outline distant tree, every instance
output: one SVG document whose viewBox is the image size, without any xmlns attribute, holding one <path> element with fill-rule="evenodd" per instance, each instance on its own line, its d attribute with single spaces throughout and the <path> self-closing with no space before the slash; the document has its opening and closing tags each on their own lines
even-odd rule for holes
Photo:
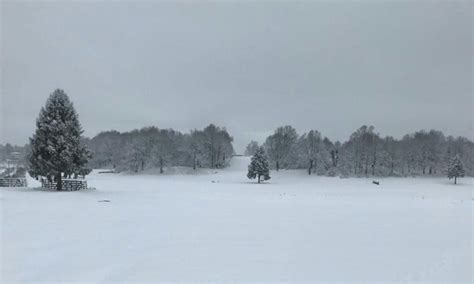
<svg viewBox="0 0 474 284">
<path fill-rule="evenodd" d="M 410 175 L 414 175 L 416 171 L 417 152 L 415 148 L 415 144 L 413 134 L 406 134 L 400 141 L 401 155 L 400 153 L 401 165 L 401 173 L 403 176 Z"/>
<path fill-rule="evenodd" d="M 323 140 L 325 151 L 327 151 L 331 162 L 331 167 L 335 168 L 338 166 L 339 154 L 340 142 L 337 141 L 334 143 L 326 137 Z"/>
<path fill-rule="evenodd" d="M 257 178 L 259 184 L 262 180 L 265 181 L 270 179 L 270 178 L 268 161 L 263 147 L 259 147 L 255 154 L 252 156 L 250 165 L 248 167 L 248 172 L 247 176 L 249 179 L 253 179 Z"/>
<path fill-rule="evenodd" d="M 275 163 L 275 167 L 277 171 L 282 167 L 282 163 L 286 163 L 286 166 L 288 166 L 293 156 L 295 148 L 294 147 L 298 139 L 298 135 L 295 129 L 291 126 L 284 126 L 276 129 L 273 135 L 269 136 L 266 140 L 264 145 L 265 149 L 268 154 L 271 161 Z"/>
<path fill-rule="evenodd" d="M 355 175 L 359 175 L 363 174 L 366 176 L 371 172 L 372 175 L 375 175 L 377 163 L 377 144 L 379 143 L 380 137 L 374 131 L 374 126 L 368 126 L 364 125 L 358 129 L 351 135 L 349 140 L 345 144 L 345 153 L 350 156 L 350 161 L 352 170 Z"/>
<path fill-rule="evenodd" d="M 322 138 L 320 133 L 316 130 L 312 130 L 307 133 L 303 134 L 299 139 L 297 144 L 300 155 L 303 160 L 306 160 L 308 175 L 311 175 L 318 166 L 318 162 L 323 162 L 323 156 L 324 146 Z"/>
<path fill-rule="evenodd" d="M 176 138 L 177 134 L 174 130 L 170 129 L 162 129 L 164 130 L 159 130 L 152 140 L 152 155 L 155 160 L 155 165 L 159 166 L 160 170 L 160 173 L 164 173 L 163 167 L 166 165 L 174 165 L 176 160 L 175 158 L 177 154 L 177 147 L 179 143 Z"/>
<path fill-rule="evenodd" d="M 118 164 L 119 166 L 122 160 L 123 160 L 126 153 L 123 148 L 124 143 L 122 135 L 117 131 L 108 131 L 100 133 L 91 139 L 88 143 L 88 147 L 94 154 L 92 158 L 90 164 L 94 167 L 99 168 L 110 167 L 115 169 Z"/>
<path fill-rule="evenodd" d="M 458 183 L 457 182 L 457 178 L 463 177 L 465 176 L 465 172 L 463 164 L 461 160 L 458 155 L 457 155 L 453 157 L 448 166 L 448 172 L 447 170 L 448 176 L 449 180 L 450 179 L 454 178 L 454 184 Z"/>
<path fill-rule="evenodd" d="M 470 176 L 474 176 L 474 142 L 464 137 L 459 137 L 455 138 L 451 136 L 447 138 L 445 157 L 450 157 L 447 159 L 443 159 L 445 164 L 449 164 L 450 159 L 449 158 L 455 155 L 459 155 L 459 157 L 462 162 L 466 172 L 466 175 Z"/>
<path fill-rule="evenodd" d="M 388 176 L 393 176 L 395 173 L 395 169 L 400 160 L 397 158 L 399 155 L 399 144 L 392 136 L 387 136 L 381 140 L 381 145 L 379 153 L 379 158 L 381 170 L 382 171 L 378 172 L 385 176 L 390 175 Z"/>
<path fill-rule="evenodd" d="M 149 141 L 145 137 L 139 136 L 135 136 L 130 140 L 127 148 L 128 152 L 127 159 L 130 169 L 134 171 L 134 172 L 138 172 L 139 170 L 143 171 L 147 162 L 148 162 L 150 158 Z"/>
<path fill-rule="evenodd" d="M 415 157 L 416 161 L 416 165 L 420 168 L 423 175 L 427 174 L 431 174 L 436 172 L 436 165 L 438 165 L 442 159 L 441 154 L 443 151 L 443 147 L 440 145 L 443 145 L 445 138 L 442 132 L 432 130 L 428 132 L 422 130 L 414 133 L 413 138 L 413 145 L 415 148 L 416 153 Z"/>
<path fill-rule="evenodd" d="M 51 94 L 46 103 L 46 106 L 41 109 L 39 116 L 36 122 L 37 129 L 30 139 L 31 149 L 28 159 L 29 161 L 29 172 L 34 177 L 42 176 L 57 182 L 57 191 L 62 190 L 62 178 L 88 174 L 91 170 L 86 166 L 91 156 L 86 146 L 81 143 L 81 135 L 83 132 L 76 112 L 71 101 L 63 90 L 57 89 Z"/>
<path fill-rule="evenodd" d="M 224 166 L 227 160 L 234 152 L 232 144 L 233 139 L 228 133 L 226 129 L 218 127 L 213 124 L 211 124 L 202 130 L 202 134 L 203 140 L 202 140 L 204 152 L 207 156 L 207 163 L 210 168 L 220 168 Z"/>
<path fill-rule="evenodd" d="M 190 134 L 186 135 L 184 148 L 187 156 L 187 160 L 188 160 L 194 171 L 199 166 L 201 166 L 201 162 L 204 158 L 203 154 L 204 152 L 203 142 L 205 138 L 202 131 L 192 130 Z"/>
<path fill-rule="evenodd" d="M 244 154 L 246 156 L 251 156 L 255 154 L 259 147 L 259 146 L 258 142 L 252 140 L 246 147 Z"/>
</svg>

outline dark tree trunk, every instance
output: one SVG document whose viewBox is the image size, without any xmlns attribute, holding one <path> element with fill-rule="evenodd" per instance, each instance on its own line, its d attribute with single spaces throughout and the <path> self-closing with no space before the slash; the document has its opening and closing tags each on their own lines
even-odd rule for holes
<svg viewBox="0 0 474 284">
<path fill-rule="evenodd" d="M 56 179 L 57 187 L 57 191 L 62 191 L 62 175 L 60 174 L 58 174 L 55 179 Z"/>
<path fill-rule="evenodd" d="M 375 170 L 377 162 L 377 148 L 375 143 L 374 147 L 373 156 L 372 166 L 371 164 L 372 168 L 372 176 L 376 175 L 375 174 Z"/>
<path fill-rule="evenodd" d="M 276 161 L 276 171 L 279 171 L 279 161 Z"/>
<path fill-rule="evenodd" d="M 336 162 L 335 158 L 336 160 L 335 152 L 336 151 L 332 150 L 330 152 L 332 162 L 332 166 L 335 167 L 336 167 Z"/>
<path fill-rule="evenodd" d="M 164 158 L 160 157 L 160 173 L 162 174 L 164 172 L 163 169 L 163 159 Z"/>
<path fill-rule="evenodd" d="M 369 158 L 368 155 L 369 154 L 365 155 L 365 165 L 364 172 L 365 176 L 368 176 Z"/>
<path fill-rule="evenodd" d="M 215 168 L 219 168 L 219 164 L 220 154 L 220 150 L 218 150 L 216 157 L 216 162 L 215 160 L 216 164 Z"/>
<path fill-rule="evenodd" d="M 308 175 L 311 175 L 313 167 L 313 160 L 310 160 L 308 170 Z"/>
<path fill-rule="evenodd" d="M 260 183 L 260 179 L 261 177 L 259 173 L 258 178 L 258 183 Z"/>
<path fill-rule="evenodd" d="M 457 177 L 455 175 L 454 180 L 454 184 L 457 184 Z"/>
</svg>

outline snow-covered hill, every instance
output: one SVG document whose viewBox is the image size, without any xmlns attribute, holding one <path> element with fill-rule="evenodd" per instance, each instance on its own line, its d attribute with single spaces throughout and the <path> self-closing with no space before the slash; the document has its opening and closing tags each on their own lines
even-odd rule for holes
<svg viewBox="0 0 474 284">
<path fill-rule="evenodd" d="M 228 169 L 230 171 L 238 171 L 243 172 L 247 171 L 249 163 L 250 163 L 250 157 L 242 156 L 234 156 L 231 160 Z"/>
</svg>

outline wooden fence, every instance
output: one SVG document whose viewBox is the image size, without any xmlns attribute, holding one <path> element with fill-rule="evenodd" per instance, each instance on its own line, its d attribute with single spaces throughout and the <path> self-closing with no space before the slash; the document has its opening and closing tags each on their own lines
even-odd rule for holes
<svg viewBox="0 0 474 284">
<path fill-rule="evenodd" d="M 63 179 L 62 182 L 62 190 L 67 191 L 75 191 L 83 189 L 87 189 L 87 182 L 86 180 L 74 179 Z M 55 182 L 51 182 L 44 178 L 40 181 L 42 182 L 42 187 L 54 190 L 57 190 L 57 183 Z"/>
<path fill-rule="evenodd" d="M 0 187 L 27 187 L 27 180 L 24 178 L 0 178 Z"/>
</svg>

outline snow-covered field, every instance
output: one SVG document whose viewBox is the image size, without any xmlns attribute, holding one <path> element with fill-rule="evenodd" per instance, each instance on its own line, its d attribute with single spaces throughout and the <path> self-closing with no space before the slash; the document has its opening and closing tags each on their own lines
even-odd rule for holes
<svg viewBox="0 0 474 284">
<path fill-rule="evenodd" d="M 0 188 L 1 222 L 1 283 L 9 283 L 33 281 L 50 282 L 56 281 L 111 282 L 231 282 L 384 283 L 388 282 L 471 283 L 473 270 L 472 230 L 473 226 L 472 189 L 473 179 L 463 178 L 456 187 L 443 178 L 394 178 L 380 179 L 380 186 L 373 185 L 370 179 L 345 179 L 308 176 L 302 171 L 272 172 L 270 183 L 257 185 L 246 180 L 247 158 L 234 158 L 231 168 L 210 174 L 192 175 L 133 175 L 93 174 L 88 177 L 89 185 L 97 189 L 77 192 L 51 192 L 32 189 Z"/>
</svg>

